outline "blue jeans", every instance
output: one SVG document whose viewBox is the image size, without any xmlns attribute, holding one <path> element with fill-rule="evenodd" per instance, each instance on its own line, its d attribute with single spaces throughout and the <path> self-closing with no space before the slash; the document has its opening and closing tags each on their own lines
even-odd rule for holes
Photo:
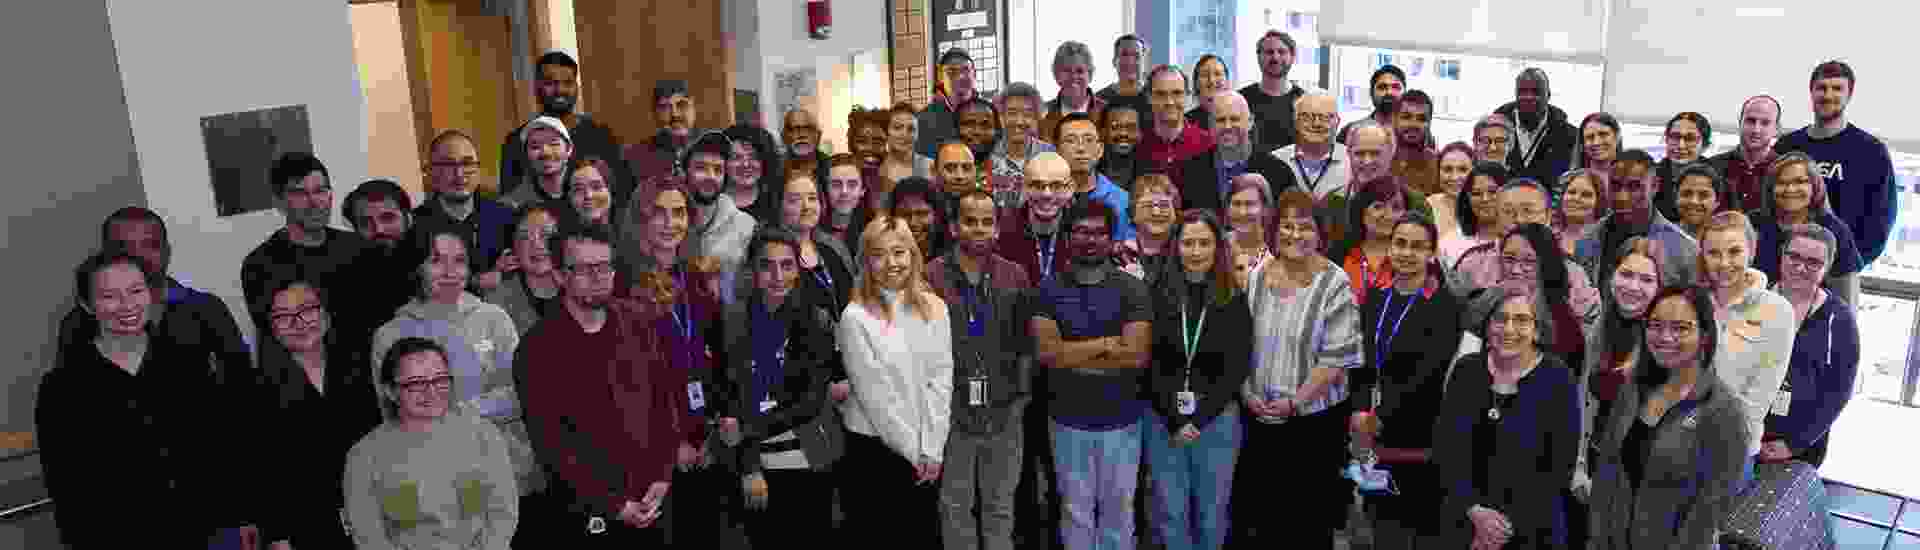
<svg viewBox="0 0 1920 550">
<path fill-rule="evenodd" d="M 1242 437 L 1239 415 L 1233 407 L 1205 426 L 1195 426 L 1201 429 L 1200 438 L 1178 447 L 1172 444 L 1173 435 L 1160 414 L 1149 412 L 1145 424 L 1147 454 L 1152 473 L 1154 496 L 1158 504 L 1154 517 L 1167 550 L 1217 550 L 1224 544 L 1229 524 L 1227 514 L 1235 465 Z"/>
<path fill-rule="evenodd" d="M 1137 421 L 1127 426 L 1109 431 L 1082 431 L 1051 421 L 1056 476 L 1062 503 L 1061 532 L 1065 547 L 1074 550 L 1134 550 L 1133 503 L 1141 457 L 1142 425 Z"/>
</svg>

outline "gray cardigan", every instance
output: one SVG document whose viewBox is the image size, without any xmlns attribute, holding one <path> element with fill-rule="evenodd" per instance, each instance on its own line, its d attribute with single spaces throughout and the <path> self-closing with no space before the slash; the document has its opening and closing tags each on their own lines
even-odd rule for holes
<svg viewBox="0 0 1920 550">
<path fill-rule="evenodd" d="M 1587 550 L 1664 549 L 1711 550 L 1717 546 L 1719 524 L 1730 510 L 1746 458 L 1747 425 L 1739 398 L 1713 372 L 1703 372 L 1700 381 L 1705 394 L 1675 404 L 1649 436 L 1651 451 L 1644 461 L 1643 481 L 1637 490 L 1623 468 L 1622 442 L 1644 408 L 1647 390 L 1636 383 L 1624 384 L 1601 434 L 1590 505 L 1590 537 Z"/>
</svg>

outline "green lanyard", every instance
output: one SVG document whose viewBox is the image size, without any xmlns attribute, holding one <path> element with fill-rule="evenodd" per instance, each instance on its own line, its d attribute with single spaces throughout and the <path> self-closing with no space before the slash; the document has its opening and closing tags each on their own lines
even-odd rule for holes
<svg viewBox="0 0 1920 550">
<path fill-rule="evenodd" d="M 1193 359 L 1196 354 L 1198 344 L 1208 312 L 1204 304 L 1198 316 L 1198 321 L 1189 332 L 1187 320 L 1187 310 L 1184 305 L 1181 309 L 1182 319 L 1182 337 L 1185 348 L 1186 361 L 1185 370 L 1185 376 L 1183 382 L 1183 391 L 1190 391 L 1191 374 L 1193 369 Z"/>
</svg>

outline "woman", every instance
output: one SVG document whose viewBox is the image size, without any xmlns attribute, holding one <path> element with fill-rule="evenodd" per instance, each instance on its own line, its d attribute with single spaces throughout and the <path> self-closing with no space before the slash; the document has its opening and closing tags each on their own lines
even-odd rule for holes
<svg viewBox="0 0 1920 550">
<path fill-rule="evenodd" d="M 1439 151 L 1437 168 L 1440 188 L 1431 193 L 1427 193 L 1427 205 L 1433 215 L 1433 219 L 1442 236 L 1452 236 L 1460 231 L 1460 225 L 1455 212 L 1459 196 L 1468 192 L 1467 185 L 1474 167 L 1475 152 L 1472 146 L 1465 142 L 1452 142 Z"/>
<path fill-rule="evenodd" d="M 463 289 L 469 273 L 467 259 L 472 247 L 464 233 L 450 227 L 438 227 L 419 232 L 415 243 L 424 262 L 411 274 L 418 295 L 375 332 L 371 357 L 385 357 L 389 347 L 404 337 L 428 338 L 444 349 L 440 352 L 458 383 L 452 402 L 456 413 L 476 415 L 497 424 L 504 440 L 519 487 L 526 495 L 544 490 L 544 474 L 534 460 L 512 374 L 513 358 L 521 337 L 510 317 L 498 306 L 483 301 Z M 393 420 L 391 407 L 385 420 Z"/>
<path fill-rule="evenodd" d="M 1573 168 L 1585 168 L 1601 174 L 1610 174 L 1613 161 L 1622 150 L 1620 135 L 1620 124 L 1613 115 L 1602 112 L 1595 112 L 1585 117 L 1579 127 L 1581 138 L 1581 147 L 1575 150 Z"/>
<path fill-rule="evenodd" d="M 1693 112 L 1680 112 L 1670 119 L 1665 128 L 1664 135 L 1665 153 L 1663 159 L 1653 167 L 1660 181 L 1665 183 L 1656 192 L 1654 199 L 1656 205 L 1668 219 L 1677 221 L 1685 214 L 1677 208 L 1678 186 L 1681 181 L 1682 167 L 1704 160 L 1704 154 L 1711 144 L 1712 126 L 1703 114 Z M 1718 195 L 1720 205 L 1732 204 L 1724 192 Z"/>
<path fill-rule="evenodd" d="M 1163 292 L 1156 295 L 1151 387 L 1151 408 L 1146 424 L 1146 449 L 1158 513 L 1152 516 L 1161 538 L 1169 549 L 1221 549 L 1227 534 L 1227 513 L 1237 453 L 1242 439 L 1236 391 L 1247 377 L 1252 351 L 1252 321 L 1245 296 L 1234 290 L 1224 228 L 1210 211 L 1189 210 L 1181 216 L 1179 233 L 1173 244 L 1179 259 Z"/>
<path fill-rule="evenodd" d="M 426 338 L 406 337 L 393 342 L 377 366 L 381 405 L 387 420 L 353 446 L 347 458 L 345 478 L 345 523 L 359 548 L 448 548 L 506 550 L 518 524 L 518 488 L 506 441 L 494 425 L 476 416 L 460 413 L 452 399 L 456 377 L 451 370 L 446 349 Z"/>
<path fill-rule="evenodd" d="M 1466 251 L 1493 240 L 1499 214 L 1498 195 L 1500 189 L 1506 185 L 1508 174 L 1503 165 L 1492 162 L 1483 161 L 1475 163 L 1469 175 L 1467 187 L 1455 199 L 1454 211 L 1459 231 L 1444 237 L 1440 248 L 1442 265 L 1453 266 Z"/>
<path fill-rule="evenodd" d="M 269 541 L 301 549 L 352 549 L 355 543 L 340 527 L 345 459 L 356 442 L 381 423 L 374 383 L 364 350 L 337 336 L 323 290 L 304 279 L 276 283 L 269 292 L 268 326 L 259 327 L 260 333 L 273 335 L 258 349 L 262 384 L 259 394 L 274 428 L 270 433 L 282 435 L 273 452 L 294 462 L 279 464 L 287 473 L 272 517 L 263 523 Z"/>
<path fill-rule="evenodd" d="M 79 549 L 143 547 L 206 547 L 215 528 L 237 526 L 245 512 L 226 499 L 243 500 L 252 495 L 229 494 L 237 484 L 252 483 L 251 454 L 244 460 L 226 459 L 230 436 L 261 429 L 238 420 L 256 411 L 227 406 L 214 411 L 214 404 L 246 403 L 220 397 L 230 395 L 206 367 L 208 360 L 170 338 L 154 338 L 154 282 L 160 278 L 142 261 L 115 247 L 86 259 L 76 268 L 73 289 L 78 307 L 86 313 L 87 338 L 70 341 L 58 364 L 41 379 L 35 407 L 36 439 L 49 496 L 59 501 L 60 512 L 54 519 L 65 547 Z M 135 503 L 151 504 L 134 511 L 127 507 Z"/>
<path fill-rule="evenodd" d="M 1558 247 L 1550 229 L 1538 224 L 1523 224 L 1512 229 L 1500 244 L 1499 271 L 1495 284 L 1504 288 L 1510 293 L 1542 292 L 1552 308 L 1558 331 L 1549 335 L 1543 335 L 1543 340 L 1572 364 L 1582 364 L 1583 332 L 1598 317 L 1600 302 L 1599 292 L 1590 285 L 1583 269 L 1566 258 Z"/>
<path fill-rule="evenodd" d="M 849 300 L 854 281 L 850 255 L 839 241 L 825 237 L 818 229 L 822 215 L 822 198 L 827 195 L 821 183 L 814 180 L 810 173 L 790 173 L 786 181 L 771 198 L 780 206 L 780 225 L 799 239 L 797 254 L 801 272 L 800 288 L 805 292 L 817 293 L 826 299 L 818 303 L 829 306 L 835 318 Z"/>
<path fill-rule="evenodd" d="M 523 204 L 515 213 L 515 222 L 512 228 L 512 249 L 503 257 L 501 271 L 506 274 L 499 285 L 484 298 L 486 302 L 502 308 L 512 320 L 517 333 L 523 335 L 545 315 L 558 296 L 564 282 L 562 275 L 554 269 L 552 258 L 547 248 L 549 239 L 559 231 L 559 218 L 548 206 L 538 203 Z"/>
<path fill-rule="evenodd" d="M 916 153 L 914 146 L 918 137 L 917 113 L 911 104 L 904 102 L 895 104 L 887 113 L 888 121 L 886 128 L 886 155 L 879 168 L 879 173 L 882 179 L 891 182 L 910 176 L 929 177 L 933 175 L 933 158 Z"/>
<path fill-rule="evenodd" d="M 905 221 L 885 216 L 867 225 L 861 239 L 866 268 L 837 329 L 837 340 L 847 365 L 854 396 L 839 406 L 849 432 L 841 468 L 864 474 L 858 481 L 842 488 L 847 532 L 908 547 L 927 548 L 935 546 L 939 481 L 951 411 L 953 354 L 947 306 L 931 289 L 922 272 L 925 262 Z"/>
<path fill-rule="evenodd" d="M 609 178 L 612 173 L 605 162 L 594 156 L 587 156 L 572 160 L 570 164 L 571 176 L 568 182 L 567 200 L 573 208 L 572 222 L 580 224 L 608 226 L 614 218 L 611 206 L 612 199 L 609 184 Z"/>
<path fill-rule="evenodd" d="M 1165 174 L 1151 173 L 1140 176 L 1130 205 L 1136 238 L 1122 243 L 1123 253 L 1115 259 L 1125 270 L 1146 283 L 1150 289 L 1156 288 L 1170 272 L 1177 261 L 1175 231 L 1181 217 L 1176 210 L 1181 201 L 1179 190 Z M 1209 218 L 1217 224 L 1218 218 L 1210 214 Z M 1225 249 L 1225 240 L 1218 243 Z"/>
<path fill-rule="evenodd" d="M 771 210 L 761 200 L 782 178 L 778 169 L 781 165 L 780 151 L 772 135 L 765 129 L 743 124 L 737 124 L 726 129 L 723 134 L 731 143 L 731 154 L 725 165 L 726 174 L 732 187 L 726 191 L 740 210 L 751 214 L 757 219 L 766 219 L 764 215 Z"/>
<path fill-rule="evenodd" d="M 1269 188 L 1261 181 L 1243 177 L 1234 179 L 1222 217 L 1226 220 L 1228 229 L 1228 245 L 1233 251 L 1251 254 L 1255 265 L 1261 264 L 1272 257 L 1268 234 L 1271 220 L 1268 210 L 1271 204 Z"/>
<path fill-rule="evenodd" d="M 1713 167 L 1704 163 L 1685 164 L 1679 168 L 1671 205 L 1677 216 L 1671 219 L 1689 235 L 1698 239 L 1702 229 L 1712 215 L 1722 210 L 1726 204 L 1723 199 L 1729 196 L 1726 191 L 1725 182 Z"/>
<path fill-rule="evenodd" d="M 1697 271 L 1699 279 L 1710 290 L 1715 310 L 1711 312 L 1723 328 L 1716 341 L 1722 343 L 1714 351 L 1712 368 L 1734 393 L 1745 409 L 1746 429 L 1749 438 L 1746 456 L 1751 457 L 1759 452 L 1764 420 L 1787 371 L 1786 359 L 1792 354 L 1795 325 L 1794 311 L 1786 299 L 1766 288 L 1767 276 L 1749 266 L 1755 254 L 1755 231 L 1745 214 L 1730 211 L 1716 214 L 1703 230 Z"/>
<path fill-rule="evenodd" d="M 836 444 L 840 426 L 827 405 L 828 370 L 822 361 L 833 355 L 831 327 L 818 322 L 810 303 L 820 295 L 808 295 L 800 287 L 799 251 L 806 243 L 800 236 L 778 227 L 761 228 L 749 244 L 748 267 L 754 285 L 744 299 L 728 305 L 714 333 L 716 362 L 721 366 L 730 398 L 718 423 L 719 438 L 736 453 L 749 539 L 758 547 L 775 547 L 799 534 L 825 532 L 832 526 L 833 480 L 827 472 L 841 450 Z M 832 423 L 816 422 L 826 412 Z"/>
<path fill-rule="evenodd" d="M 1408 212 L 1408 195 L 1388 180 L 1381 179 L 1363 184 L 1357 196 L 1349 205 L 1345 226 L 1352 228 L 1329 253 L 1329 258 L 1340 264 L 1350 279 L 1356 302 L 1364 304 L 1370 288 L 1389 285 L 1395 270 L 1387 257 L 1394 237 L 1394 227 Z"/>
<path fill-rule="evenodd" d="M 1363 363 L 1359 314 L 1346 273 L 1322 255 L 1312 196 L 1297 190 L 1280 194 L 1271 229 L 1274 256 L 1254 269 L 1247 293 L 1253 319 L 1253 372 L 1241 389 L 1241 398 L 1255 422 L 1249 423 L 1235 483 L 1237 502 L 1236 541 L 1244 540 L 1252 547 L 1283 545 L 1290 548 L 1332 549 L 1334 531 L 1343 522 L 1351 501 L 1351 486 L 1338 475 L 1347 460 L 1347 419 L 1351 409 L 1344 372 Z M 1290 501 L 1306 504 L 1307 513 L 1294 515 L 1283 525 L 1260 519 L 1258 501 L 1284 490 Z"/>
<path fill-rule="evenodd" d="M 1761 192 L 1762 208 L 1755 213 L 1752 221 L 1757 232 L 1754 266 L 1773 280 L 1781 280 L 1782 272 L 1777 252 L 1783 243 L 1784 228 L 1797 224 L 1816 224 L 1832 233 L 1837 241 L 1834 260 L 1829 266 L 1824 286 L 1849 298 L 1858 292 L 1858 273 L 1866 267 L 1849 226 L 1833 213 L 1827 194 L 1826 178 L 1814 169 L 1814 161 L 1804 153 L 1794 152 L 1781 155 L 1770 167 Z"/>
<path fill-rule="evenodd" d="M 1437 256 L 1438 227 L 1423 218 L 1408 216 L 1394 225 L 1390 253 L 1392 277 L 1387 285 L 1368 290 L 1371 298 L 1361 305 L 1361 323 L 1367 364 L 1355 373 L 1354 396 L 1361 403 L 1352 417 L 1352 427 L 1360 446 L 1376 455 L 1379 467 L 1391 473 L 1398 494 L 1366 496 L 1366 507 L 1373 524 L 1373 545 L 1378 550 L 1412 549 L 1434 545 L 1438 530 L 1431 511 L 1439 506 L 1439 484 L 1432 462 L 1433 433 L 1431 421 L 1438 415 L 1450 354 L 1432 352 L 1457 348 L 1460 338 L 1459 299 L 1445 288 Z"/>
<path fill-rule="evenodd" d="M 1570 256 L 1573 254 L 1575 243 L 1595 225 L 1602 223 L 1610 212 L 1611 200 L 1602 200 L 1611 196 L 1608 191 L 1606 175 L 1582 168 L 1576 168 L 1560 176 L 1558 209 L 1555 213 L 1555 222 L 1562 252 Z"/>
<path fill-rule="evenodd" d="M 1584 499 L 1590 494 L 1592 478 L 1589 457 L 1593 447 L 1589 444 L 1596 422 L 1604 423 L 1621 386 L 1632 379 L 1632 366 L 1638 361 L 1646 316 L 1657 292 L 1673 283 L 1662 279 L 1660 242 L 1636 236 L 1623 243 L 1618 264 L 1613 268 L 1611 280 L 1603 288 L 1603 303 L 1601 316 L 1587 336 L 1584 365 L 1579 372 L 1586 387 L 1581 396 L 1586 406 L 1582 419 L 1582 452 L 1574 474 L 1572 490 L 1577 497 Z"/>
<path fill-rule="evenodd" d="M 890 111 L 882 110 L 868 110 L 864 107 L 856 105 L 848 114 L 846 143 L 849 152 L 859 159 L 864 168 L 878 170 L 888 154 L 888 128 L 891 123 Z"/>
<path fill-rule="evenodd" d="M 1441 547 L 1485 549 L 1566 548 L 1566 513 L 1562 495 L 1579 453 L 1580 407 L 1574 375 L 1558 355 L 1543 349 L 1539 337 L 1553 331 L 1541 294 L 1510 294 L 1502 291 L 1495 310 L 1483 321 L 1486 349 L 1461 358 L 1449 379 L 1434 431 L 1434 457 L 1444 492 L 1438 512 L 1448 542 Z"/>
<path fill-rule="evenodd" d="M 1598 438 L 1597 470 L 1590 499 L 1592 535 L 1587 548 L 1598 550 L 1638 548 L 1716 549 L 1720 522 L 1727 516 L 1746 457 L 1747 425 L 1738 396 L 1714 374 L 1723 337 L 1714 314 L 1713 299 L 1703 287 L 1665 289 L 1653 300 L 1632 382 L 1621 386 L 1618 404 L 1608 416 Z"/>
<path fill-rule="evenodd" d="M 950 236 L 946 227 L 945 203 L 927 179 L 914 177 L 901 181 L 894 189 L 889 200 L 890 206 L 888 216 L 904 224 L 915 238 L 917 249 L 930 252 L 932 256 L 938 256 L 945 253 Z"/>
<path fill-rule="evenodd" d="M 1213 116 L 1211 112 L 1211 98 L 1217 93 L 1230 90 L 1232 83 L 1228 76 L 1228 69 L 1221 58 L 1212 54 L 1203 54 L 1195 64 L 1192 75 L 1193 91 L 1197 106 L 1186 112 L 1185 116 L 1188 124 L 1193 124 L 1210 131 L 1213 127 Z"/>
<path fill-rule="evenodd" d="M 1852 306 L 1841 297 L 1822 288 L 1826 266 L 1833 264 L 1838 238 L 1820 226 L 1804 225 L 1789 226 L 1781 256 L 1786 269 L 1774 289 L 1792 304 L 1798 326 L 1787 379 L 1766 420 L 1760 462 L 1781 462 L 1798 459 L 1818 468 L 1826 457 L 1829 429 L 1852 396 L 1859 362 L 1859 332 Z"/>
</svg>

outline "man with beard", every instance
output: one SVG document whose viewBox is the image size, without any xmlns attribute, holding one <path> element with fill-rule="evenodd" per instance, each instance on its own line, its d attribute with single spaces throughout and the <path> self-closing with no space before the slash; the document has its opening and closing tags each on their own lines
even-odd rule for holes
<svg viewBox="0 0 1920 550">
<path fill-rule="evenodd" d="M 974 62 L 966 51 L 956 47 L 944 52 L 935 68 L 944 78 L 945 88 L 942 93 L 937 94 L 917 116 L 918 133 L 915 149 L 921 156 L 934 157 L 938 144 L 959 134 L 954 114 L 958 107 L 977 98 L 974 85 L 975 77 Z"/>
<path fill-rule="evenodd" d="M 688 425 L 688 411 L 725 401 L 689 385 L 686 374 L 669 360 L 668 345 L 652 327 L 660 314 L 612 297 L 618 275 L 611 236 L 601 227 L 572 228 L 551 238 L 548 247 L 563 279 L 560 308 L 533 325 L 516 352 L 512 374 L 521 394 L 533 450 L 540 463 L 549 466 L 554 482 L 549 490 L 560 501 L 570 502 L 568 538 L 554 547 L 579 548 L 647 548 L 660 546 L 661 530 L 649 529 L 661 518 L 679 449 L 701 444 L 702 429 Z"/>
<path fill-rule="evenodd" d="M 409 247 L 402 246 L 411 236 L 416 221 L 411 198 L 398 184 L 389 180 L 377 179 L 362 183 L 347 196 L 344 203 L 346 217 L 351 227 L 372 245 L 365 254 L 367 263 L 384 264 L 383 271 L 394 280 L 404 279 L 411 270 L 418 268 L 420 259 L 413 254 L 408 254 Z M 360 295 L 365 297 L 370 311 L 381 311 L 390 313 L 410 301 L 415 291 L 407 285 L 379 285 Z"/>
<path fill-rule="evenodd" d="M 693 142 L 693 138 L 706 132 L 697 129 L 697 106 L 690 96 L 688 83 L 683 80 L 666 79 L 657 81 L 653 90 L 654 120 L 660 127 L 651 139 L 641 145 L 633 160 L 635 173 L 642 179 L 670 176 L 684 176 L 679 162 Z M 617 195 L 618 204 L 625 204 L 626 195 Z"/>
<path fill-rule="evenodd" d="M 1430 135 L 1431 117 L 1434 109 L 1432 99 L 1421 90 L 1410 90 L 1395 100 L 1393 107 L 1393 130 L 1396 141 L 1391 170 L 1393 174 L 1399 177 L 1407 188 L 1426 194 L 1437 193 L 1440 182 L 1436 152 L 1426 144 L 1425 136 Z"/>
<path fill-rule="evenodd" d="M 1295 136 L 1293 144 L 1260 156 L 1253 170 L 1261 174 L 1272 186 L 1273 196 L 1293 188 L 1310 194 L 1322 202 L 1336 191 L 1347 188 L 1349 170 L 1345 165 L 1349 156 L 1346 145 L 1332 141 L 1332 129 L 1338 126 L 1337 102 L 1332 95 L 1322 92 L 1312 92 L 1300 97 L 1293 108 Z"/>
<path fill-rule="evenodd" d="M 1250 161 L 1254 156 L 1253 122 L 1246 97 L 1237 92 L 1223 91 L 1203 100 L 1211 102 L 1215 146 L 1207 151 L 1184 161 L 1179 171 L 1184 179 L 1179 181 L 1183 209 L 1219 210 L 1229 192 L 1232 179 L 1249 171 Z"/>
<path fill-rule="evenodd" d="M 284 227 L 246 255 L 242 263 L 240 277 L 243 294 L 256 326 L 267 326 L 268 291 L 271 282 L 296 278 L 317 281 L 328 290 L 346 284 L 356 276 L 374 274 L 361 269 L 362 256 L 373 245 L 356 233 L 330 227 L 333 190 L 325 165 L 310 153 L 292 152 L 284 154 L 273 163 L 269 180 L 277 208 L 286 220 Z M 380 316 L 377 312 L 359 311 L 355 312 L 337 311 L 338 327 L 370 339 L 373 329 L 386 318 L 370 319 L 364 316 Z"/>
<path fill-rule="evenodd" d="M 1056 128 L 1055 141 L 1059 143 L 1070 170 L 1070 180 L 1074 186 L 1074 202 L 1095 201 L 1105 203 L 1118 222 L 1108 227 L 1114 232 L 1111 238 L 1115 243 L 1135 238 L 1135 230 L 1128 214 L 1131 202 L 1129 193 L 1096 172 L 1093 168 L 1104 148 L 1093 120 L 1086 113 L 1072 113 L 1065 116 Z"/>
<path fill-rule="evenodd" d="M 1728 197 L 1719 198 L 1729 209 L 1745 212 L 1759 211 L 1765 204 L 1762 193 L 1765 176 L 1778 156 L 1771 146 L 1778 135 L 1778 123 L 1781 112 L 1780 103 L 1770 96 L 1761 95 L 1748 98 L 1742 105 L 1740 117 L 1740 143 L 1732 149 L 1709 158 L 1708 163 L 1725 176 Z"/>
<path fill-rule="evenodd" d="M 1657 183 L 1653 174 L 1653 159 L 1644 150 L 1634 149 L 1620 153 L 1613 164 L 1608 184 L 1613 212 L 1604 223 L 1594 224 L 1575 241 L 1573 259 L 1596 281 L 1611 281 L 1621 243 L 1634 236 L 1646 236 L 1660 243 L 1664 256 L 1659 263 L 1663 281 L 1694 281 L 1695 262 L 1699 249 L 1697 241 L 1678 226 L 1667 219 L 1654 208 L 1652 199 Z"/>
<path fill-rule="evenodd" d="M 540 112 L 529 118 L 552 117 L 563 123 L 573 153 L 609 159 L 613 173 L 607 177 L 615 184 L 615 198 L 621 204 L 636 185 L 635 173 L 626 163 L 613 129 L 599 122 L 588 113 L 575 111 L 579 87 L 577 62 L 571 55 L 559 50 L 552 50 L 539 57 L 534 66 L 535 80 L 533 90 Z M 503 197 L 521 186 L 537 182 L 542 173 L 533 170 L 535 160 L 529 158 L 527 148 L 523 141 L 526 136 L 522 125 L 503 138 L 499 194 Z"/>
<path fill-rule="evenodd" d="M 1774 147 L 1776 152 L 1803 151 L 1813 158 L 1829 189 L 1839 190 L 1830 194 L 1833 210 L 1851 229 L 1863 261 L 1870 266 L 1883 252 L 1899 208 L 1893 170 L 1887 146 L 1878 138 L 1848 121 L 1845 111 L 1855 91 L 1855 75 L 1850 66 L 1841 61 L 1829 61 L 1816 67 L 1810 76 L 1809 89 L 1815 123 L 1780 138 Z"/>
<path fill-rule="evenodd" d="M 978 185 L 978 180 L 993 172 L 991 158 L 999 140 L 999 130 L 1001 126 L 1001 118 L 998 108 L 991 102 L 983 98 L 976 98 L 956 106 L 957 112 L 958 139 L 965 143 L 970 150 L 976 163 L 975 178 Z M 950 182 L 949 185 L 959 185 L 959 182 Z M 989 189 L 991 193 L 999 189 Z"/>
<path fill-rule="evenodd" d="M 1295 40 L 1288 33 L 1269 29 L 1256 44 L 1256 53 L 1261 67 L 1261 80 L 1239 89 L 1255 120 L 1256 135 L 1260 137 L 1257 148 L 1262 151 L 1277 149 L 1292 144 L 1295 138 L 1294 126 L 1295 122 L 1294 107 L 1297 100 L 1310 91 L 1306 87 L 1286 79 L 1297 56 Z"/>
<path fill-rule="evenodd" d="M 1529 177 L 1542 182 L 1557 182 L 1560 175 L 1569 169 L 1580 142 L 1579 130 L 1571 123 L 1563 110 L 1550 104 L 1551 90 L 1547 74 L 1539 68 L 1526 68 L 1515 79 L 1516 100 L 1497 108 L 1494 113 L 1503 116 L 1512 131 L 1512 144 L 1503 158 L 1512 178 Z"/>
<path fill-rule="evenodd" d="M 967 144 L 957 141 L 947 141 L 938 147 L 939 154 L 935 162 L 935 183 L 934 187 L 944 199 L 954 199 L 976 189 L 978 167 L 972 150 Z M 1017 195 L 1012 199 L 1014 208 L 1019 205 L 1019 199 Z"/>
<path fill-rule="evenodd" d="M 1395 65 L 1387 64 L 1376 70 L 1370 79 L 1370 97 L 1374 110 L 1369 117 L 1354 121 L 1343 127 L 1337 137 L 1338 141 L 1346 143 L 1351 130 L 1370 121 L 1376 125 L 1391 128 L 1393 124 L 1392 114 L 1394 102 L 1404 93 L 1406 78 L 1405 72 Z M 1432 148 L 1436 147 L 1434 140 L 1429 132 L 1425 139 L 1427 147 Z"/>
<path fill-rule="evenodd" d="M 1005 209 L 997 218 L 1000 228 L 997 248 L 999 255 L 1016 262 L 1039 283 L 1049 280 L 1065 267 L 1063 232 L 1060 228 L 1061 216 L 1072 199 L 1073 188 L 1068 161 L 1056 153 L 1043 153 L 1028 162 L 1025 172 L 1025 203 L 1019 208 Z"/>
<path fill-rule="evenodd" d="M 1205 152 L 1213 147 L 1213 137 L 1210 131 L 1186 123 L 1185 102 L 1190 88 L 1185 74 L 1172 65 L 1160 65 L 1149 74 L 1149 100 L 1152 106 L 1153 129 L 1144 135 L 1140 145 L 1145 163 L 1143 170 L 1165 172 L 1176 182 L 1186 181 L 1180 171 L 1182 162 Z"/>
<path fill-rule="evenodd" d="M 1037 368 L 1043 369 L 1051 400 L 1048 409 L 1064 518 L 1061 537 L 1067 548 L 1133 548 L 1133 504 L 1141 458 L 1142 420 L 1146 405 L 1141 396 L 1152 323 L 1152 306 L 1145 284 L 1110 264 L 1112 224 L 1121 223 L 1103 203 L 1092 201 L 1075 205 L 1067 215 L 1072 270 L 1044 282 L 1034 291 L 1028 329 L 1033 336 Z"/>
<path fill-rule="evenodd" d="M 501 204 L 516 209 L 527 204 L 542 203 L 564 204 L 571 174 L 568 167 L 576 151 L 572 138 L 561 119 L 541 116 L 523 126 L 516 141 L 524 145 L 523 157 L 531 180 L 528 185 L 522 185 L 501 196 Z"/>
<path fill-rule="evenodd" d="M 1055 145 L 1043 141 L 1036 130 L 1042 101 L 1038 90 L 1028 83 L 1018 82 L 1009 85 L 1001 95 L 1000 121 L 1004 136 L 993 150 L 987 165 L 991 168 L 989 188 L 1004 199 L 999 201 L 1001 205 L 1016 207 L 1020 204 L 1019 192 L 1025 164 L 1033 157 L 1044 152 L 1055 151 Z"/>
<path fill-rule="evenodd" d="M 687 257 L 712 256 L 720 260 L 722 299 L 731 304 L 734 280 L 757 222 L 752 216 L 737 208 L 730 195 L 724 192 L 728 187 L 725 165 L 731 154 L 731 142 L 718 132 L 706 132 L 695 140 L 681 159 L 679 171 L 685 174 L 693 208 L 689 224 Z"/>
<path fill-rule="evenodd" d="M 1133 192 L 1135 177 L 1142 173 L 1136 153 L 1141 134 L 1141 112 L 1150 112 L 1145 108 L 1137 108 L 1130 103 L 1112 103 L 1098 115 L 1098 122 L 1105 145 L 1104 151 L 1097 166 L 1098 171 L 1121 188 Z"/>
<path fill-rule="evenodd" d="M 1143 73 L 1144 63 L 1150 52 L 1150 43 L 1132 33 L 1117 38 L 1113 45 L 1114 55 L 1113 63 L 1118 81 L 1094 94 L 1106 105 L 1108 110 L 1124 105 L 1130 107 L 1133 112 L 1144 112 L 1150 109 L 1144 83 L 1141 78 Z"/>
<path fill-rule="evenodd" d="M 797 109 L 787 113 L 783 118 L 782 139 L 786 149 L 785 158 L 787 162 L 804 161 L 812 161 L 817 181 L 827 181 L 830 164 L 829 157 L 818 149 L 822 135 L 817 117 L 811 112 L 805 109 Z M 775 167 L 763 167 L 763 170 L 773 170 Z"/>
<path fill-rule="evenodd" d="M 414 210 L 414 217 L 421 226 L 452 227 L 468 235 L 477 253 L 470 260 L 472 277 L 470 283 L 476 295 L 484 295 L 498 285 L 501 274 L 494 267 L 506 245 L 506 229 L 513 224 L 513 209 L 493 200 L 476 197 L 473 178 L 477 175 L 480 164 L 474 143 L 468 135 L 458 130 L 445 130 L 429 143 L 428 160 L 423 169 L 427 176 L 431 192 L 423 203 Z"/>
</svg>

